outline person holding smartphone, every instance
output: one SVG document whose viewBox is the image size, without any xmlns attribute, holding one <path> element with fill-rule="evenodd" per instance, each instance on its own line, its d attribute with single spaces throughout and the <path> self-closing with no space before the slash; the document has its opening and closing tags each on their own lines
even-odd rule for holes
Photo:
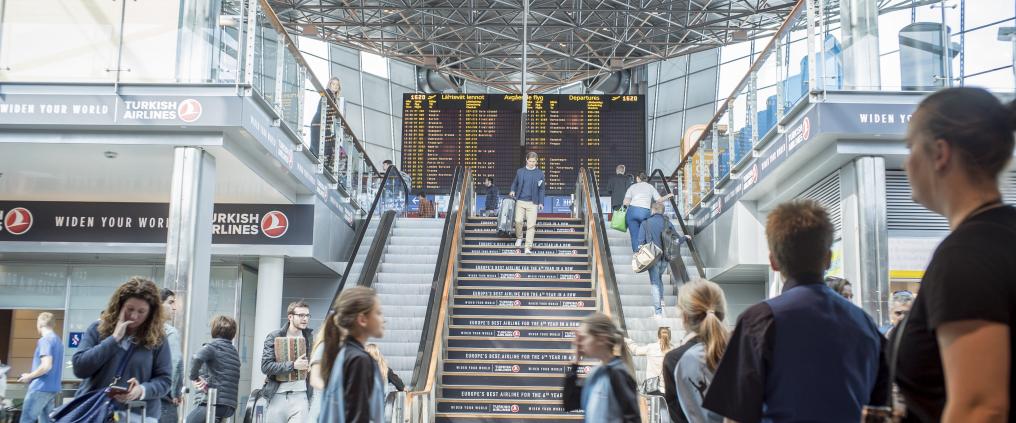
<svg viewBox="0 0 1016 423">
<path fill-rule="evenodd" d="M 168 344 L 164 338 L 160 293 L 154 282 L 136 275 L 117 288 L 97 321 L 89 325 L 77 350 L 72 357 L 72 365 L 74 376 L 83 379 L 75 395 L 80 396 L 102 387 L 109 387 L 110 396 L 115 400 L 124 403 L 131 401 L 145 401 L 145 420 L 157 420 L 161 413 L 161 400 L 170 390 L 172 372 L 171 355 Z M 117 380 L 116 373 L 119 362 L 127 360 L 122 377 Z"/>
</svg>

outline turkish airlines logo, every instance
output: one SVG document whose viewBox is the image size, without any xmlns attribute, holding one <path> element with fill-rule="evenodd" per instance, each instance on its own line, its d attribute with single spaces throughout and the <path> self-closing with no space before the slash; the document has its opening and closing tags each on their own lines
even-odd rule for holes
<svg viewBox="0 0 1016 423">
<path fill-rule="evenodd" d="M 26 233 L 32 226 L 34 219 L 30 211 L 21 207 L 20 207 L 9 210 L 3 220 L 3 226 L 7 231 L 13 235 L 20 235 Z"/>
<path fill-rule="evenodd" d="M 177 114 L 180 120 L 186 123 L 191 123 L 199 119 L 202 113 L 202 105 L 198 100 L 192 99 L 187 99 L 180 102 L 178 106 Z"/>
<path fill-rule="evenodd" d="M 261 229 L 263 234 L 268 237 L 274 239 L 282 236 L 288 231 L 288 217 L 283 212 L 277 211 L 270 211 L 261 219 Z"/>
</svg>

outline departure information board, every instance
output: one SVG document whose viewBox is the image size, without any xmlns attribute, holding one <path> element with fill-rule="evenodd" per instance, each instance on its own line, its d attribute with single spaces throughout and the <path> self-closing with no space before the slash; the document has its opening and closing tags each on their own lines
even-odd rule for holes
<svg viewBox="0 0 1016 423">
<path fill-rule="evenodd" d="M 547 175 L 547 193 L 564 194 L 573 192 L 578 170 L 584 166 L 592 169 L 601 181 L 613 173 L 617 164 L 626 164 L 628 174 L 644 171 L 646 126 L 644 95 L 529 95 L 525 146 L 520 146 L 521 95 L 465 94 L 404 94 L 402 169 L 411 176 L 414 188 L 435 192 L 447 191 L 450 187 L 452 173 L 457 165 L 474 169 L 474 179 L 478 182 L 491 175 L 503 194 L 507 192 L 526 151 L 536 151 L 540 156 L 539 165 Z"/>
</svg>

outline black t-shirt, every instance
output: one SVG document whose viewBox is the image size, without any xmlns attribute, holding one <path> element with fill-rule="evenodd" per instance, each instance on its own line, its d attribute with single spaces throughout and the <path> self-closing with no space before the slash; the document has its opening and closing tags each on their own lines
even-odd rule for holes
<svg viewBox="0 0 1016 423">
<path fill-rule="evenodd" d="M 1016 208 L 1004 206 L 982 212 L 971 217 L 959 225 L 937 248 L 921 282 L 921 288 L 901 335 L 896 378 L 908 406 L 908 421 L 938 422 L 945 406 L 946 394 L 944 375 L 935 329 L 946 323 L 967 320 L 983 320 L 1011 325 L 1016 304 Z M 1016 388 L 1013 384 L 1015 366 L 1010 367 L 1010 404 L 1016 404 Z M 1015 333 L 1010 330 L 1010 355 L 1016 353 Z M 1010 421 L 1015 421 L 1016 413 L 1010 413 Z"/>
<path fill-rule="evenodd" d="M 663 359 L 662 370 L 662 377 L 664 384 L 665 396 L 665 400 L 672 423 L 686 423 L 689 421 L 678 402 L 676 382 L 674 378 L 677 365 L 683 355 L 692 347 L 700 342 L 698 337 L 694 337 L 682 345 L 666 353 Z"/>
</svg>

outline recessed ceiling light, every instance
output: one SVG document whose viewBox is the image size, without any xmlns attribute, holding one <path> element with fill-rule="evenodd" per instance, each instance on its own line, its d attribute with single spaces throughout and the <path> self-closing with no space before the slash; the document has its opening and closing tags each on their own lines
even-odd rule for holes
<svg viewBox="0 0 1016 423">
<path fill-rule="evenodd" d="M 113 159 L 117 158 L 118 154 L 117 152 L 113 151 L 106 151 L 103 153 L 105 157 L 109 159 Z"/>
</svg>

